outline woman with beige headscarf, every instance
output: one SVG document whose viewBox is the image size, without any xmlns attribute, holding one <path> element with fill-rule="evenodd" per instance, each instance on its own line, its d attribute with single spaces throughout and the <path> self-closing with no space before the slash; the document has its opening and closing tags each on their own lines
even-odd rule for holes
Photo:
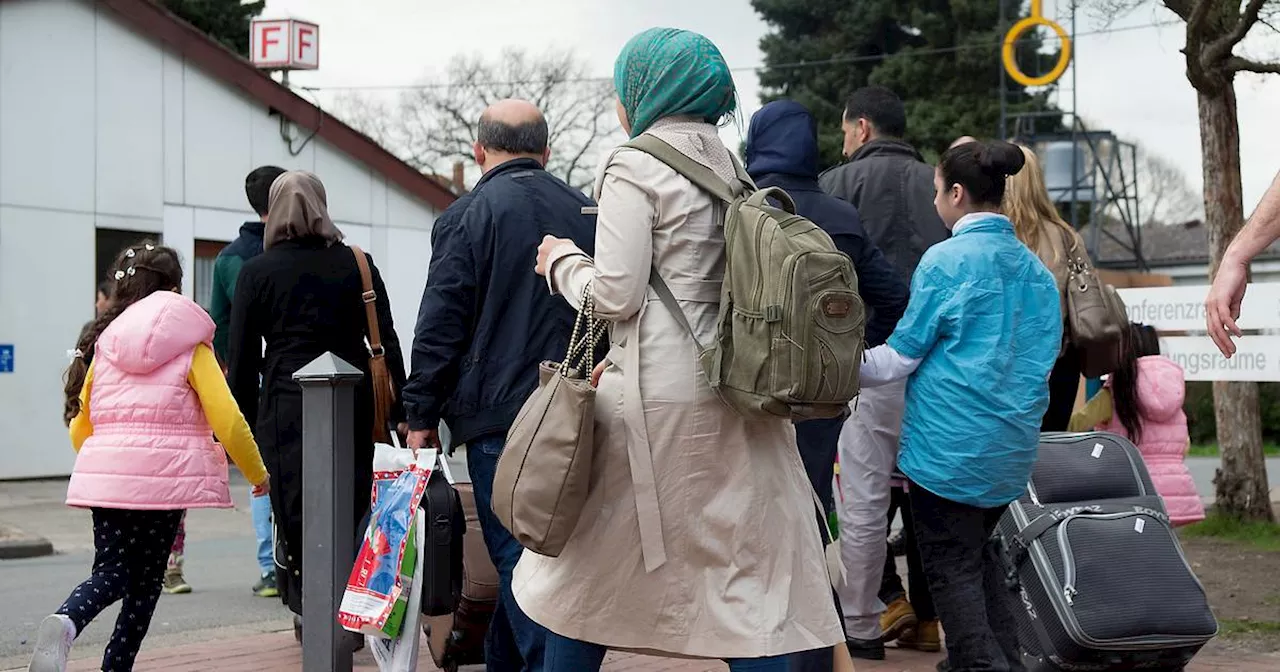
<svg viewBox="0 0 1280 672">
<path fill-rule="evenodd" d="M 271 474 L 272 504 L 277 534 L 277 571 L 282 600 L 296 614 L 301 614 L 302 474 L 302 395 L 291 375 L 322 354 L 330 351 L 365 372 L 356 395 L 356 413 L 353 425 L 355 455 L 353 520 L 358 524 L 368 507 L 372 478 L 373 396 L 366 339 L 368 330 L 359 269 L 352 249 L 342 243 L 343 235 L 329 217 L 324 186 L 312 173 L 296 171 L 283 173 L 271 186 L 263 253 L 243 264 L 233 298 L 229 344 L 229 381 L 234 394 L 255 435 Z M 379 327 L 397 399 L 405 379 L 405 367 L 382 277 L 369 258 Z M 392 420 L 400 420 L 401 411 L 396 403 Z"/>
</svg>

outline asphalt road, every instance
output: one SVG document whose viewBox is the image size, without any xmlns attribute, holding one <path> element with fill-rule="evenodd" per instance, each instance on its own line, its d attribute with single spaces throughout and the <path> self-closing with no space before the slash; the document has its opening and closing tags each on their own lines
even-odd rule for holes
<svg viewBox="0 0 1280 672">
<path fill-rule="evenodd" d="M 1214 496 L 1213 478 L 1220 464 L 1219 458 L 1213 457 L 1189 457 L 1186 461 L 1201 497 L 1211 500 Z M 1280 458 L 1268 458 L 1266 461 L 1269 485 L 1272 489 L 1272 501 L 1280 500 Z"/>
</svg>

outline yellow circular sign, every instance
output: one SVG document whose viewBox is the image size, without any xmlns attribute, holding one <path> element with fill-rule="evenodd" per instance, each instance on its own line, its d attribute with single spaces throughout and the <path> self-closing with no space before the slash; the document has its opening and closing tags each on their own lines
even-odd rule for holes
<svg viewBox="0 0 1280 672">
<path fill-rule="evenodd" d="M 1002 57 L 1005 69 L 1011 78 L 1025 86 L 1044 86 L 1057 81 L 1065 71 L 1071 60 L 1071 41 L 1063 27 L 1041 15 L 1039 0 L 1034 0 L 1032 4 L 1032 11 L 1030 16 L 1019 21 L 1007 32 L 1003 42 Z M 1038 26 L 1044 26 L 1054 31 L 1060 40 L 1061 44 L 1058 61 L 1049 72 L 1037 77 L 1028 76 L 1019 69 L 1015 57 L 1015 43 L 1023 34 Z"/>
</svg>

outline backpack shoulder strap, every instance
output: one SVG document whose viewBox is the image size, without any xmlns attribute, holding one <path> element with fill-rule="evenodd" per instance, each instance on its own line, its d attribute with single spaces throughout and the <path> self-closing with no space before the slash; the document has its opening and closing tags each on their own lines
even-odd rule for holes
<svg viewBox="0 0 1280 672">
<path fill-rule="evenodd" d="M 661 277 L 656 266 L 652 266 L 649 284 L 654 290 L 661 302 L 668 310 L 691 338 L 697 347 L 699 353 L 705 349 L 693 329 L 686 315 L 672 292 Z"/>
<path fill-rule="evenodd" d="M 690 158 L 664 141 L 652 135 L 643 134 L 622 145 L 649 154 L 688 179 L 701 189 L 727 203 L 732 202 L 743 193 L 743 184 L 750 184 L 749 180 L 739 185 L 731 185 L 718 176 L 715 172 Z M 735 159 L 734 164 L 741 183 L 744 173 Z"/>
</svg>

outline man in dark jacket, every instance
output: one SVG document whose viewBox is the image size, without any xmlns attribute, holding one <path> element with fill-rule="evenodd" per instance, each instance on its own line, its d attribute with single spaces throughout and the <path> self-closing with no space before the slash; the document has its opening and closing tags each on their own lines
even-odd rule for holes
<svg viewBox="0 0 1280 672">
<path fill-rule="evenodd" d="M 912 581 L 914 609 L 903 594 L 885 595 L 888 606 L 880 599 L 881 581 L 893 559 L 887 558 L 886 521 L 891 497 L 890 480 L 895 470 L 903 410 L 905 382 L 864 390 L 853 416 L 843 427 L 839 450 L 841 469 L 841 548 L 849 579 L 840 592 L 851 654 L 864 659 L 884 659 L 884 642 L 898 640 L 899 646 L 938 651 L 938 626 L 926 588 L 913 590 L 923 582 Z M 906 113 L 902 101 L 890 91 L 876 86 L 856 90 L 847 99 L 842 122 L 846 163 L 825 172 L 819 179 L 823 191 L 855 205 L 867 233 L 908 284 L 925 250 L 950 236 L 934 208 L 934 168 L 923 162 L 921 155 L 902 139 L 906 131 Z M 908 554 L 915 558 L 915 544 L 908 538 Z M 904 508 L 904 521 L 910 513 Z"/>
<path fill-rule="evenodd" d="M 228 340 L 232 299 L 240 269 L 246 261 L 263 253 L 263 238 L 271 184 L 286 170 L 275 166 L 263 166 L 255 169 L 246 176 L 245 189 L 249 204 L 260 219 L 246 222 L 241 226 L 238 237 L 221 250 L 214 262 L 212 289 L 209 312 L 215 324 L 215 332 L 213 343 L 215 353 L 225 366 L 228 355 Z"/>
<path fill-rule="evenodd" d="M 215 353 L 225 367 L 228 360 L 228 343 L 232 300 L 240 270 L 245 262 L 263 252 L 263 238 L 271 184 L 286 170 L 275 166 L 262 166 L 249 173 L 245 180 L 245 192 L 251 208 L 259 216 L 258 220 L 245 222 L 241 227 L 237 238 L 220 251 L 213 264 L 213 279 L 209 312 L 215 324 L 213 344 Z M 251 495 L 251 513 L 255 531 L 260 578 L 252 590 L 258 597 L 271 598 L 279 596 L 273 556 L 273 536 L 270 497 L 255 497 Z"/>
<path fill-rule="evenodd" d="M 446 422 L 453 444 L 466 444 L 468 464 L 486 546 L 499 572 L 501 597 L 486 639 L 487 669 L 541 671 L 545 632 L 518 608 L 511 589 L 512 572 L 523 549 L 494 516 L 491 506 L 494 472 L 509 429 L 524 402 L 536 388 L 539 362 L 562 359 L 571 334 L 575 313 L 562 298 L 551 296 L 545 281 L 534 273 L 535 252 L 544 235 L 568 238 L 590 254 L 595 236 L 594 217 L 581 212 L 592 201 L 543 170 L 548 156 L 548 125 L 538 109 L 526 101 L 508 100 L 493 104 L 481 117 L 474 153 L 484 175 L 475 188 L 448 208 L 436 221 L 432 233 L 432 256 L 412 348 L 411 375 L 403 394 L 410 430 L 410 447 L 439 446 L 438 424 Z"/>
<path fill-rule="evenodd" d="M 908 281 L 925 250 L 950 236 L 934 208 L 934 167 L 924 163 L 920 153 L 902 139 L 906 131 L 906 113 L 902 101 L 889 90 L 877 86 L 855 90 L 848 98 L 842 123 L 844 134 L 844 154 L 848 161 L 823 173 L 819 179 L 822 189 L 829 194 L 853 204 L 859 211 L 864 226 L 873 241 Z"/>
</svg>

